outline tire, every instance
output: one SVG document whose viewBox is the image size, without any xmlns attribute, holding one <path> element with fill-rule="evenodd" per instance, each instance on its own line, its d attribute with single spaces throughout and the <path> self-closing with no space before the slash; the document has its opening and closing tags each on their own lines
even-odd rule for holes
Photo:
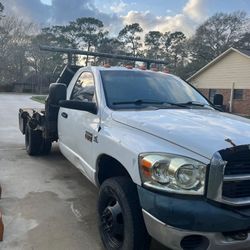
<svg viewBox="0 0 250 250">
<path fill-rule="evenodd" d="M 108 179 L 102 184 L 99 192 L 98 209 L 99 230 L 105 249 L 110 250 L 148 250 L 150 246 L 150 237 L 147 232 L 144 222 L 138 197 L 136 186 L 128 177 L 116 177 Z"/>
<path fill-rule="evenodd" d="M 27 153 L 32 156 L 39 155 L 41 151 L 41 147 L 43 143 L 42 132 L 38 130 L 34 130 L 30 128 L 29 124 L 26 125 L 25 134 L 25 144 Z"/>
</svg>

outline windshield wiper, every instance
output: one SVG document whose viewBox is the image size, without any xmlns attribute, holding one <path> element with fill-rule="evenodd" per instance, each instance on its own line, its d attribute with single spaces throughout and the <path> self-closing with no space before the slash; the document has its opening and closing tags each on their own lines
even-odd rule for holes
<svg viewBox="0 0 250 250">
<path fill-rule="evenodd" d="M 160 104 L 158 105 L 164 104 L 164 102 L 158 101 L 138 99 L 137 100 L 127 101 L 120 101 L 111 103 L 114 105 L 127 104 L 143 105 L 141 104 Z"/>
<path fill-rule="evenodd" d="M 124 101 L 114 102 L 111 104 L 115 105 L 132 104 L 138 105 L 149 104 L 156 105 L 157 107 L 162 106 L 165 108 L 167 104 L 168 105 L 182 107 L 187 107 L 187 106 L 181 103 L 175 103 L 163 101 L 159 101 L 149 100 L 137 99 L 139 100 L 129 101 Z"/>
<path fill-rule="evenodd" d="M 189 102 L 181 103 L 177 103 L 184 106 L 200 106 L 198 107 L 211 106 L 209 105 L 204 103 L 200 103 L 195 101 L 187 101 Z"/>
</svg>

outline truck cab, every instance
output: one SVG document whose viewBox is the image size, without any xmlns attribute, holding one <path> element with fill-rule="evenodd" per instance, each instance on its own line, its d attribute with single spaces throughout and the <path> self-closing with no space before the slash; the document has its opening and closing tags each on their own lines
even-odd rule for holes
<svg viewBox="0 0 250 250">
<path fill-rule="evenodd" d="M 172 74 L 128 67 L 84 67 L 78 69 L 69 83 L 58 83 L 52 86 L 47 101 L 47 109 L 55 108 L 54 122 L 56 137 L 49 139 L 46 123 L 48 112 L 41 113 L 40 124 L 33 114 L 20 114 L 22 129 L 30 146 L 29 141 L 33 132 L 39 130 L 44 142 L 57 140 L 62 154 L 95 185 L 99 188 L 98 215 L 100 235 L 106 249 L 138 250 L 149 249 L 151 236 L 171 249 L 250 249 L 250 243 L 250 166 L 250 123 L 247 119 L 220 111 L 195 89 L 194 87 Z"/>
</svg>

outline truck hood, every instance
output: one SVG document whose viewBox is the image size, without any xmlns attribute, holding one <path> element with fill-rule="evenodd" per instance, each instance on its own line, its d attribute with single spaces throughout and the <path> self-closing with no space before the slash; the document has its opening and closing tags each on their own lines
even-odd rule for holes
<svg viewBox="0 0 250 250">
<path fill-rule="evenodd" d="M 236 145 L 250 144 L 250 120 L 242 117 L 212 110 L 200 109 L 160 109 L 162 110 L 142 111 L 116 111 L 112 113 L 112 118 L 118 122 L 140 130 L 168 141 L 210 159 L 215 152 L 222 149 L 232 147 L 234 143 Z M 229 142 L 225 140 L 229 139 L 233 142 Z"/>
</svg>

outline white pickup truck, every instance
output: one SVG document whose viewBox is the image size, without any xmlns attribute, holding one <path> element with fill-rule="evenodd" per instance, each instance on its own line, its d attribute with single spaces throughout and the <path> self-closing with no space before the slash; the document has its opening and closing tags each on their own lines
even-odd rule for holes
<svg viewBox="0 0 250 250">
<path fill-rule="evenodd" d="M 25 137 L 27 152 L 32 155 L 49 153 L 52 141 L 58 141 L 61 153 L 94 184 L 99 187 L 98 212 L 100 234 L 105 248 L 109 250 L 149 250 L 151 236 L 170 249 L 207 250 L 250 249 L 250 123 L 248 119 L 219 111 L 203 96 L 195 88 L 174 75 L 147 70 L 108 66 L 106 67 L 87 67 L 70 69 L 73 76 L 71 82 L 63 81 L 51 85 L 46 104 L 45 110 L 20 109 L 19 116 L 20 128 Z"/>
</svg>

